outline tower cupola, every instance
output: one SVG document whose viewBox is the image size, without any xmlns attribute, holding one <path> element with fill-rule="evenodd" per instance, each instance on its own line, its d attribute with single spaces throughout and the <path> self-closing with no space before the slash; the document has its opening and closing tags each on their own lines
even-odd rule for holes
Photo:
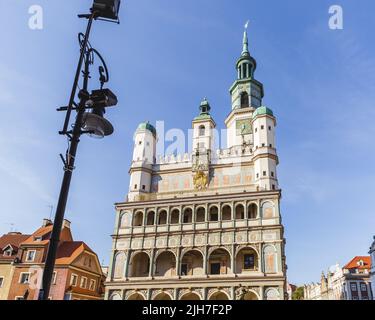
<svg viewBox="0 0 375 320">
<path fill-rule="evenodd" d="M 254 73 L 256 69 L 256 61 L 250 54 L 248 47 L 248 36 L 247 31 L 248 23 L 246 23 L 244 32 L 243 37 L 243 49 L 240 57 L 237 62 L 236 66 L 238 74 L 238 79 L 247 79 L 252 78 L 254 77 Z"/>
</svg>

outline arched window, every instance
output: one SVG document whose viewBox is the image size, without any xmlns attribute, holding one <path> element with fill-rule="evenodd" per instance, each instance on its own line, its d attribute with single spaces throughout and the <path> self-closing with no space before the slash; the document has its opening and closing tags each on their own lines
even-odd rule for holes
<svg viewBox="0 0 375 320">
<path fill-rule="evenodd" d="M 192 223 L 192 210 L 191 208 L 187 208 L 184 210 L 183 219 L 183 223 Z"/>
<path fill-rule="evenodd" d="M 155 276 L 172 276 L 176 275 L 176 259 L 173 253 L 169 251 L 165 251 L 158 256 L 156 260 L 155 267 Z"/>
<path fill-rule="evenodd" d="M 159 212 L 158 223 L 158 225 L 163 225 L 167 224 L 167 212 L 164 210 L 163 210 Z"/>
<path fill-rule="evenodd" d="M 236 219 L 239 220 L 244 219 L 244 206 L 242 204 L 238 204 L 236 207 L 235 214 L 236 212 Z"/>
<path fill-rule="evenodd" d="M 209 221 L 217 221 L 219 220 L 218 213 L 218 208 L 216 206 L 212 206 L 210 209 L 209 214 L 210 212 Z"/>
<path fill-rule="evenodd" d="M 131 214 L 130 212 L 126 212 L 122 214 L 121 219 L 120 225 L 122 228 L 126 227 L 130 227 L 131 225 Z"/>
<path fill-rule="evenodd" d="M 257 213 L 258 209 L 256 204 L 254 203 L 253 203 L 248 206 L 248 219 L 256 219 L 257 217 Z"/>
<path fill-rule="evenodd" d="M 232 220 L 232 218 L 231 207 L 229 205 L 225 205 L 224 207 L 223 205 L 222 212 L 222 220 L 225 221 Z"/>
<path fill-rule="evenodd" d="M 174 209 L 173 211 L 172 209 L 171 216 L 171 222 L 169 223 L 174 224 L 178 224 L 180 222 L 179 217 L 180 217 L 180 213 L 178 209 Z"/>
<path fill-rule="evenodd" d="M 116 279 L 120 279 L 124 277 L 124 272 L 126 256 L 125 255 L 122 251 L 115 256 L 114 263 L 114 272 L 113 277 Z"/>
<path fill-rule="evenodd" d="M 153 211 L 149 211 L 147 214 L 147 219 L 146 224 L 149 225 L 154 225 L 155 223 L 155 212 Z"/>
<path fill-rule="evenodd" d="M 204 222 L 205 220 L 205 208 L 201 207 L 199 207 L 196 212 L 196 220 L 194 221 L 199 222 Z"/>
<path fill-rule="evenodd" d="M 205 126 L 203 125 L 202 124 L 199 128 L 199 136 L 204 136 L 205 134 Z"/>
<path fill-rule="evenodd" d="M 138 211 L 133 218 L 133 226 L 142 226 L 143 224 L 143 212 L 139 211 Z"/>
<path fill-rule="evenodd" d="M 248 108 L 249 106 L 249 97 L 247 92 L 242 92 L 241 95 L 241 108 Z"/>
</svg>

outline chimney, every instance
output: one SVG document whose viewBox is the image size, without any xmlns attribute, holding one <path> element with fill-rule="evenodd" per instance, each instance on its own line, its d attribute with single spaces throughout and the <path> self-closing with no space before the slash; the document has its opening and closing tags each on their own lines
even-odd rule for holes
<svg viewBox="0 0 375 320">
<path fill-rule="evenodd" d="M 65 219 L 63 221 L 62 229 L 66 228 L 69 229 L 70 229 L 71 222 L 69 220 Z"/>
<path fill-rule="evenodd" d="M 45 227 L 47 226 L 52 225 L 52 221 L 49 219 L 43 219 L 43 223 L 42 226 Z"/>
</svg>

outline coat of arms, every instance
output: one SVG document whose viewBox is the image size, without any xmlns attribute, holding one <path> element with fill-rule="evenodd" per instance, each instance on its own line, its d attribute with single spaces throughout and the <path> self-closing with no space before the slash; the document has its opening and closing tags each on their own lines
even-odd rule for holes
<svg viewBox="0 0 375 320">
<path fill-rule="evenodd" d="M 193 178 L 193 183 L 196 190 L 203 190 L 207 188 L 208 186 L 208 176 L 202 171 L 197 171 Z"/>
</svg>

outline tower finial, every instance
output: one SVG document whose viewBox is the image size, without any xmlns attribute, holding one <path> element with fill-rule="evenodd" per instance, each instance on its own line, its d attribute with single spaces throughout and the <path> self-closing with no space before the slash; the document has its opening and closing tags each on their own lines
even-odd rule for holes
<svg viewBox="0 0 375 320">
<path fill-rule="evenodd" d="M 244 28 L 245 28 L 243 38 L 243 46 L 242 55 L 249 54 L 248 45 L 248 38 L 247 31 L 250 21 L 248 20 L 245 25 Z"/>
</svg>

